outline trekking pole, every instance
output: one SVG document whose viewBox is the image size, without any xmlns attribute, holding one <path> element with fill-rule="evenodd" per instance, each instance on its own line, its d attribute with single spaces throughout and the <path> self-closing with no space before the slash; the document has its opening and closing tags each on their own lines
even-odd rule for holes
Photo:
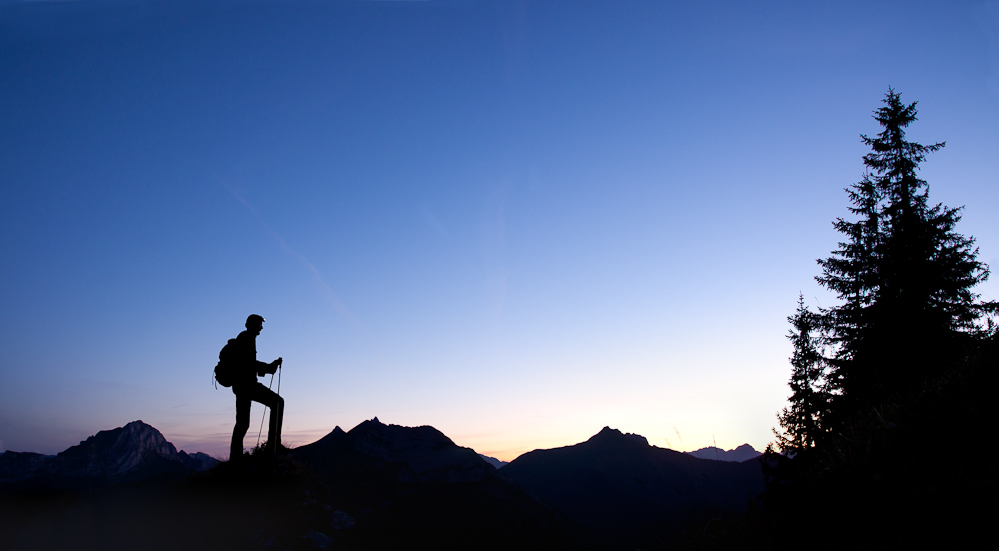
<svg viewBox="0 0 999 551">
<path fill-rule="evenodd" d="M 267 414 L 268 407 L 264 406 L 265 408 L 262 415 L 261 421 L 260 428 L 258 432 L 257 446 L 259 446 L 259 441 L 261 437 L 262 431 L 262 427 Z M 272 376 L 268 386 L 268 390 L 270 390 L 273 383 L 274 374 L 272 372 Z M 280 387 L 280 376 L 279 378 L 279 389 Z"/>
</svg>

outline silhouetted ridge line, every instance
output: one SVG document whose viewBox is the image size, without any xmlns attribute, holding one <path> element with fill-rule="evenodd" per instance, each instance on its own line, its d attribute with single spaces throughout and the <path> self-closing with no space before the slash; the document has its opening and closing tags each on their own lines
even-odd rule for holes
<svg viewBox="0 0 999 551">
<path fill-rule="evenodd" d="M 317 442 L 297 448 L 293 456 L 321 468 L 324 462 L 346 453 L 357 453 L 396 466 L 399 470 L 398 476 L 415 480 L 479 480 L 486 477 L 493 468 L 483 460 L 472 449 L 459 447 L 441 432 L 431 426 L 409 427 L 383 424 L 376 418 L 361 423 L 346 434 L 338 427 Z"/>
<path fill-rule="evenodd" d="M 678 524 L 695 516 L 740 511 L 761 491 L 764 484 L 760 466 L 757 462 L 733 463 L 703 460 L 686 454 L 649 445 L 644 437 L 606 427 L 585 442 L 560 448 L 533 451 L 522 455 L 503 468 L 502 473 L 562 512 L 580 525 L 592 530 L 609 545 L 652 546 L 669 538 Z"/>
<path fill-rule="evenodd" d="M 741 462 L 758 458 L 763 453 L 756 451 L 750 444 L 743 444 L 731 450 L 725 450 L 711 446 L 684 453 L 701 459 L 716 460 L 732 462 Z"/>
<path fill-rule="evenodd" d="M 509 462 L 499 460 L 499 459 L 481 454 L 478 454 L 480 458 L 481 458 L 489 464 L 495 468 L 499 469 L 503 467 L 509 463 Z"/>
<path fill-rule="evenodd" d="M 126 482 L 136 482 L 153 478 L 172 475 L 181 476 L 211 468 L 217 461 L 202 453 L 188 454 L 175 448 L 158 430 L 140 421 L 133 421 L 122 427 L 102 431 L 54 456 L 6 452 L 0 458 L 0 490 L 40 490 L 55 491 L 94 488 Z"/>
<path fill-rule="evenodd" d="M 307 465 L 328 491 L 331 507 L 354 515 L 359 520 L 353 536 L 370 549 L 424 546 L 449 548 L 502 549 L 530 547 L 561 549 L 580 549 L 582 542 L 563 518 L 538 502 L 488 464 L 473 450 L 458 446 L 441 432 L 431 426 L 407 427 L 382 423 L 375 418 L 363 422 L 346 433 L 338 427 L 318 441 L 292 450 L 292 459 Z"/>
<path fill-rule="evenodd" d="M 623 433 L 619 430 L 605 426 L 602 430 L 586 441 L 593 443 L 609 442 L 618 445 L 626 445 L 626 443 L 637 446 L 649 446 L 648 440 L 643 436 L 632 433 Z"/>
</svg>

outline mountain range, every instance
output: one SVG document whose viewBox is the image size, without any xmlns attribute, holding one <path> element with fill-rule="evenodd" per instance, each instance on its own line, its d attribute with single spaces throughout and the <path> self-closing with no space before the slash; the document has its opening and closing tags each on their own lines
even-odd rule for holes
<svg viewBox="0 0 999 551">
<path fill-rule="evenodd" d="M 756 460 L 739 463 L 703 460 L 689 454 L 651 446 L 644 437 L 606 427 L 586 442 L 560 448 L 528 452 L 504 467 L 502 473 L 566 515 L 580 526 L 585 526 L 609 546 L 626 544 L 631 548 L 653 545 L 677 529 L 680 521 L 741 511 L 763 490 L 764 481 L 760 465 Z"/>
<path fill-rule="evenodd" d="M 111 485 L 181 475 L 208 470 L 219 461 L 201 452 L 190 454 L 176 449 L 158 430 L 139 420 L 114 429 L 101 431 L 78 444 L 52 456 L 34 453 L 5 451 L 0 457 L 0 490 L 47 490 L 51 491 L 91 489 Z"/>
<path fill-rule="evenodd" d="M 359 518 L 353 536 L 365 542 L 363 547 L 385 549 L 411 547 L 415 541 L 432 542 L 433 547 L 510 549 L 523 546 L 524 542 L 550 549 L 576 549 L 583 543 L 571 523 L 527 493 L 469 448 L 459 447 L 432 426 L 406 427 L 384 424 L 376 418 L 363 422 L 346 433 L 338 427 L 318 441 L 292 450 L 292 460 L 303 463 L 323 484 L 329 495 L 328 503 L 332 508 L 349 512 Z"/>
<path fill-rule="evenodd" d="M 743 444 L 731 450 L 725 450 L 711 446 L 685 453 L 701 459 L 715 460 L 733 462 L 742 462 L 758 458 L 763 454 L 757 451 L 748 444 Z"/>
<path fill-rule="evenodd" d="M 187 547 L 205 548 L 378 549 L 426 545 L 446 549 L 507 549 L 514 547 L 561 549 L 604 549 L 645 547 L 666 541 L 682 522 L 741 510 L 764 487 L 759 463 L 715 461 L 649 445 L 644 437 L 606 428 L 585 442 L 561 448 L 531 451 L 499 469 L 473 450 L 459 446 L 431 426 L 407 427 L 385 424 L 374 418 L 346 431 L 338 427 L 318 441 L 294 449 L 285 457 L 245 456 L 244 461 L 219 463 L 205 454 L 179 452 L 156 429 L 139 421 L 97 434 L 55 456 L 10 452 L 0 455 L 0 494 L 18 499 L 0 499 L 0 527 L 18 547 L 120 549 L 135 547 L 174 549 L 180 537 Z M 41 545 L 32 526 L 68 534 L 51 545 Z M 83 498 L 38 500 L 30 495 L 68 491 Z M 144 541 L 147 533 L 170 533 L 173 539 Z"/>
</svg>

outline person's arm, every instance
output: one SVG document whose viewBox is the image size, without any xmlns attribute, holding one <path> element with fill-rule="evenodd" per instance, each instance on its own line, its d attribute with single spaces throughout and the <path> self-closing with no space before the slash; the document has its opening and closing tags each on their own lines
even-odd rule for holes
<svg viewBox="0 0 999 551">
<path fill-rule="evenodd" d="M 262 376 L 265 374 L 271 374 L 276 373 L 277 369 L 281 366 L 283 360 L 280 356 L 279 358 L 269 364 L 262 362 L 258 361 L 258 375 Z"/>
</svg>

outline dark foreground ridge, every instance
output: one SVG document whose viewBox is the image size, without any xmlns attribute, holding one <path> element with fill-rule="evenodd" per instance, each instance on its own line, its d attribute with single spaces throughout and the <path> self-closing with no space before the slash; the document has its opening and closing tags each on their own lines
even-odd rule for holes
<svg viewBox="0 0 999 551">
<path fill-rule="evenodd" d="M 704 513 L 741 509 L 761 484 L 758 465 L 708 461 L 647 445 L 646 439 L 607 428 L 583 444 L 552 450 L 535 450 L 498 470 L 471 449 L 459 447 L 433 427 L 406 427 L 382 424 L 376 417 L 346 432 L 338 427 L 318 441 L 275 457 L 259 449 L 235 462 L 222 462 L 204 470 L 214 459 L 179 452 L 154 429 L 140 422 L 100 433 L 56 456 L 5 452 L 0 463 L 0 530 L 9 549 L 384 549 L 422 547 L 438 549 L 630 549 L 669 538 L 668 531 Z"/>
<path fill-rule="evenodd" d="M 362 423 L 347 433 L 337 428 L 317 442 L 295 449 L 292 454 L 295 460 L 307 465 L 328 491 L 331 506 L 357 515 L 358 522 L 350 539 L 360 548 L 387 549 L 408 547 L 420 542 L 435 548 L 466 549 L 504 549 L 530 547 L 562 549 L 580 548 L 585 541 L 562 516 L 536 500 L 506 478 L 471 449 L 458 446 L 433 427 L 425 426 L 414 428 L 382 424 L 377 418 Z"/>
<path fill-rule="evenodd" d="M 602 547 L 613 548 L 625 545 L 629 548 L 660 547 L 687 526 L 702 520 L 741 512 L 765 488 L 761 466 L 756 460 L 739 463 L 699 459 L 690 455 L 649 445 L 644 437 L 605 427 L 601 432 L 581 444 L 548 450 L 536 450 L 520 456 L 504 468 L 502 472 L 591 532 L 600 539 Z"/>
</svg>

